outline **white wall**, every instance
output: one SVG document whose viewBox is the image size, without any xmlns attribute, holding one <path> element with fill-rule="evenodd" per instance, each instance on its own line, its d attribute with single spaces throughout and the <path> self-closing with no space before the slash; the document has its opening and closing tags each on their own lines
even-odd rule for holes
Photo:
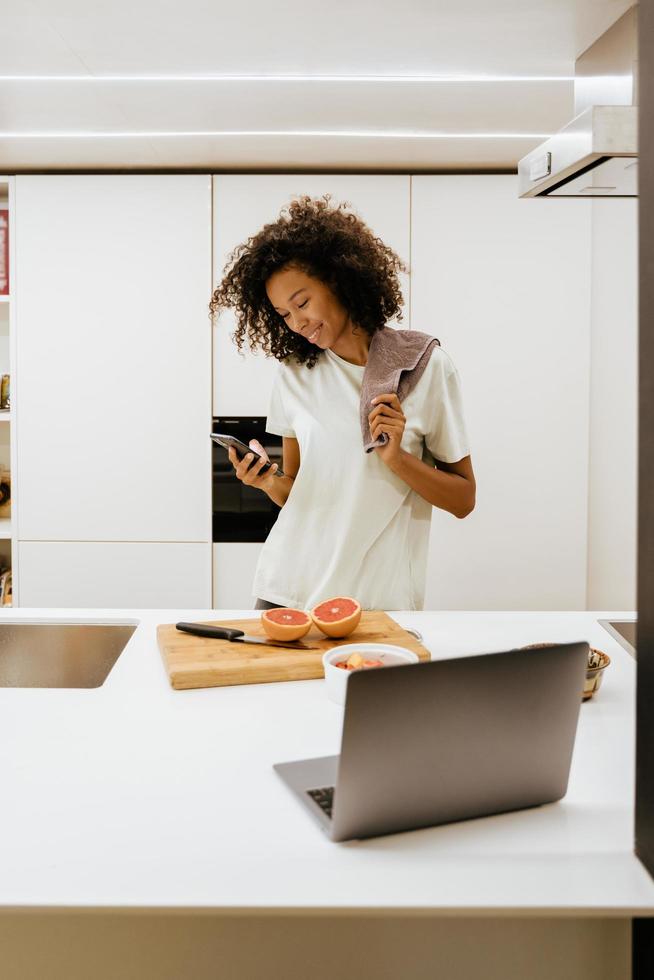
<svg viewBox="0 0 654 980">
<path fill-rule="evenodd" d="M 589 495 L 588 608 L 636 610 L 638 418 L 638 312 L 637 199 L 599 200 L 592 202 L 592 264 Z"/>
</svg>

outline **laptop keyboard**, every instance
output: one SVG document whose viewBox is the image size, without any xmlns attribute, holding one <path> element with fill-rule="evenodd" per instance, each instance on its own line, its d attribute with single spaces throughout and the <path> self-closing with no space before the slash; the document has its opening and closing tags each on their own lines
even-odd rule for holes
<svg viewBox="0 0 654 980">
<path fill-rule="evenodd" d="M 326 788 L 311 789 L 307 790 L 308 795 L 319 805 L 327 817 L 331 819 L 334 799 L 334 787 L 324 787 Z"/>
</svg>

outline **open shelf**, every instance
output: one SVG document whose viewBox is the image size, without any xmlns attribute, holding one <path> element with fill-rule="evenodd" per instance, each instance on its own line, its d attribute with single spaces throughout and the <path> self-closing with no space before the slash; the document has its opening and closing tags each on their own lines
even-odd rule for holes
<svg viewBox="0 0 654 980">
<path fill-rule="evenodd" d="M 3 227 L 3 234 L 7 234 L 9 251 L 8 261 L 9 277 L 8 285 L 3 273 L 3 289 L 9 287 L 9 293 L 0 295 L 0 375 L 14 376 L 15 362 L 15 345 L 13 339 L 15 307 L 14 303 L 15 285 L 13 278 L 15 263 L 15 241 L 12 233 L 14 200 L 13 196 L 14 184 L 12 176 L 1 176 L 0 181 L 0 208 L 9 210 L 9 228 Z M 0 410 L 0 469 L 9 473 L 13 472 L 15 467 L 15 445 L 12 414 L 10 407 Z M 12 535 L 12 516 L 0 517 L 0 571 L 11 570 L 15 577 L 15 558 Z M 10 608 L 0 598 L 0 610 Z M 5 507 L 5 513 L 12 512 Z"/>
</svg>

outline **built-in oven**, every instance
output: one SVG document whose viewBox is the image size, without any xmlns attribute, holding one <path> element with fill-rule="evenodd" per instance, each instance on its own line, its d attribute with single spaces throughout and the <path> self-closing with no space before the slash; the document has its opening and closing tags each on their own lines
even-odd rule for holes
<svg viewBox="0 0 654 980">
<path fill-rule="evenodd" d="M 226 449 L 212 441 L 212 542 L 264 542 L 281 510 L 264 491 L 244 484 L 237 478 Z M 212 432 L 233 435 L 247 445 L 254 438 L 264 447 L 271 461 L 283 469 L 282 437 L 265 433 L 266 417 L 223 416 L 213 418 Z"/>
</svg>

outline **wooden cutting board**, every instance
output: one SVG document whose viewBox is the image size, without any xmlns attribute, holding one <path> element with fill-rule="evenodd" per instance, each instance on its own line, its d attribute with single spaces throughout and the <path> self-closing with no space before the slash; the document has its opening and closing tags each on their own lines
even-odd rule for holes
<svg viewBox="0 0 654 980">
<path fill-rule="evenodd" d="M 221 686 L 323 678 L 322 656 L 326 650 L 345 644 L 364 642 L 389 643 L 415 652 L 421 660 L 431 660 L 430 653 L 415 637 L 400 626 L 383 611 L 364 611 L 356 630 L 347 637 L 339 640 L 326 637 L 314 625 L 301 641 L 320 648 L 314 651 L 296 651 L 279 647 L 250 644 L 198 637 L 176 630 L 175 624 L 162 624 L 157 627 L 157 640 L 172 687 L 177 690 Z M 211 624 L 241 629 L 247 634 L 266 638 L 260 618 L 252 619 L 221 621 L 203 621 Z"/>
</svg>

